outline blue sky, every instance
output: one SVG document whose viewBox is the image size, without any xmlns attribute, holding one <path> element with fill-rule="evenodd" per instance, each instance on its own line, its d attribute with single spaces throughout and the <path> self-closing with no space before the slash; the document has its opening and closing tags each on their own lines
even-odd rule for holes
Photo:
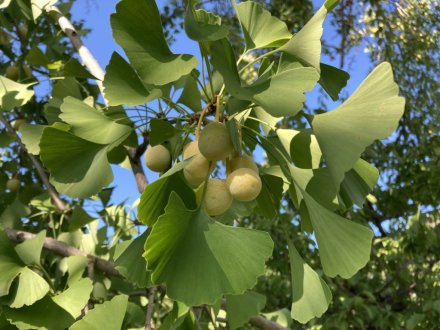
<svg viewBox="0 0 440 330">
<path fill-rule="evenodd" d="M 85 44 L 91 51 L 97 59 L 101 66 L 105 68 L 110 59 L 112 52 L 116 51 L 123 55 L 122 49 L 115 42 L 112 37 L 110 22 L 110 16 L 115 10 L 118 0 L 107 0 L 103 1 L 95 0 L 84 0 L 80 1 L 76 1 L 72 10 L 72 14 L 75 20 L 83 19 L 85 23 L 85 27 L 90 29 L 91 33 L 84 40 Z M 135 182 L 131 171 L 115 166 L 113 167 L 115 179 L 114 184 L 116 187 L 113 197 L 113 202 L 120 202 L 126 199 L 130 204 L 139 197 Z M 351 77 L 345 90 L 346 93 L 352 93 L 360 83 L 366 76 L 371 68 L 371 64 L 368 58 L 368 55 L 363 53 L 362 47 L 352 50 L 355 54 L 355 60 L 349 68 L 344 68 L 350 73 Z M 189 53 L 198 56 L 198 48 L 197 43 L 189 39 L 183 33 L 176 36 L 176 42 L 171 45 L 172 51 L 176 53 Z M 324 33 L 323 38 L 329 41 L 334 41 L 335 35 L 334 28 L 327 23 L 324 27 Z M 318 91 L 313 91 L 307 94 L 307 101 L 310 106 L 317 106 Z M 150 182 L 154 181 L 158 175 L 147 170 L 147 175 Z M 322 62 L 338 66 L 339 63 L 323 57 Z M 166 2 L 166 0 L 156 1 L 160 9 Z M 330 109 L 338 105 L 329 100 L 328 105 Z M 313 1 L 315 5 L 315 9 L 321 5 L 323 1 Z"/>
</svg>

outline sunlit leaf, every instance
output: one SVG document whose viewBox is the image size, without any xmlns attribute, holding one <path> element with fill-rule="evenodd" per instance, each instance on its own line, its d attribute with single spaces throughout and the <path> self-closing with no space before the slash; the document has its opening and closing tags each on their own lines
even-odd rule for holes
<svg viewBox="0 0 440 330">
<path fill-rule="evenodd" d="M 170 50 L 167 44 L 163 33 L 161 19 L 158 9 L 154 0 L 123 0 L 116 5 L 116 13 L 111 15 L 111 24 L 113 32 L 113 36 L 117 42 L 124 50 L 131 63 L 138 73 L 144 84 L 163 85 L 172 82 L 189 73 L 197 66 L 197 59 L 193 56 L 185 54 L 173 54 Z"/>
<path fill-rule="evenodd" d="M 87 304 L 91 294 L 93 287 L 92 281 L 88 278 L 83 278 L 78 281 L 70 284 L 68 289 L 64 291 L 59 294 L 52 297 L 52 300 L 59 306 L 69 313 L 72 317 L 76 318 L 81 315 L 81 311 Z"/>
<path fill-rule="evenodd" d="M 292 281 L 292 303 L 291 314 L 292 318 L 304 324 L 315 317 L 320 317 L 327 309 L 332 299 L 331 291 L 325 282 L 302 258 L 291 241 L 288 241 Z"/>
<path fill-rule="evenodd" d="M 276 47 L 282 46 L 287 41 L 291 38 L 291 34 L 288 30 L 286 24 L 272 15 L 258 3 L 251 1 L 245 1 L 236 5 L 237 14 L 241 24 L 246 44 L 246 49 L 249 50 L 261 48 Z"/>
<path fill-rule="evenodd" d="M 375 68 L 352 95 L 340 106 L 332 111 L 314 116 L 312 123 L 312 127 L 328 166 L 332 174 L 334 182 L 338 186 L 344 177 L 344 173 L 351 169 L 360 157 L 365 148 L 375 141 L 389 136 L 396 128 L 404 110 L 405 99 L 398 96 L 399 89 L 393 78 L 392 70 L 390 64 L 385 62 Z"/>
<path fill-rule="evenodd" d="M 9 111 L 15 108 L 27 103 L 34 95 L 34 91 L 27 89 L 33 84 L 21 84 L 2 76 L 0 76 L 0 112 Z"/>
<path fill-rule="evenodd" d="M 44 230 L 38 233 L 34 238 L 25 241 L 15 246 L 15 249 L 20 258 L 27 265 L 39 265 L 40 263 L 41 253 L 46 235 L 46 231 Z"/>
<path fill-rule="evenodd" d="M 94 308 L 89 311 L 82 319 L 74 323 L 70 328 L 70 330 L 100 330 L 104 328 L 107 330 L 118 330 L 122 329 L 122 325 L 123 321 L 126 311 L 128 300 L 128 296 L 122 295 L 116 295 L 113 299 L 102 304 L 96 304 Z"/>
<path fill-rule="evenodd" d="M 148 268 L 152 270 L 152 282 L 157 283 L 165 283 L 167 287 L 167 293 L 170 298 L 183 302 L 189 306 L 214 303 L 224 294 L 240 294 L 255 285 L 258 277 L 263 274 L 265 261 L 272 253 L 273 243 L 268 234 L 254 230 L 227 226 L 216 222 L 207 215 L 203 209 L 189 210 L 176 193 L 172 193 L 164 214 L 159 219 L 154 226 L 145 246 L 146 250 L 144 254 L 148 263 Z"/>
<path fill-rule="evenodd" d="M 24 123 L 20 126 L 19 130 L 22 135 L 21 137 L 22 141 L 25 145 L 28 152 L 32 154 L 37 155 L 39 154 L 40 150 L 39 144 L 43 130 L 46 126 L 42 125 L 32 125 L 25 123 Z"/>
<path fill-rule="evenodd" d="M 11 285 L 13 281 L 20 272 L 25 265 L 20 259 L 6 234 L 1 230 L 0 233 L 0 297 L 8 294 Z"/>
<path fill-rule="evenodd" d="M 20 272 L 17 289 L 10 305 L 10 307 L 15 308 L 19 308 L 24 306 L 28 306 L 33 304 L 37 301 L 41 299 L 48 293 L 50 288 L 48 282 L 39 275 L 27 267 L 23 267 Z"/>
</svg>

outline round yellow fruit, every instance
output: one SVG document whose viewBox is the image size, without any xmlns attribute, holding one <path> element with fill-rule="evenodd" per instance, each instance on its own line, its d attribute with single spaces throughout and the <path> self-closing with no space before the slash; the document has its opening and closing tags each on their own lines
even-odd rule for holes
<svg viewBox="0 0 440 330">
<path fill-rule="evenodd" d="M 12 178 L 7 181 L 6 186 L 11 192 L 15 192 L 19 190 L 20 186 L 20 182 L 19 179 L 15 178 Z"/>
<path fill-rule="evenodd" d="M 14 130 L 19 130 L 20 126 L 24 123 L 26 122 L 26 120 L 21 118 L 22 119 L 18 119 L 11 121 L 11 125 Z"/>
<path fill-rule="evenodd" d="M 5 76 L 9 79 L 15 81 L 17 81 L 19 77 L 19 71 L 17 66 L 13 65 L 6 67 Z"/>
<path fill-rule="evenodd" d="M 198 145 L 200 152 L 203 156 L 209 160 L 216 161 L 224 159 L 228 157 L 232 151 L 233 147 L 231 139 L 227 127 L 222 123 L 216 122 L 212 122 L 207 125 L 201 133 L 199 140 Z"/>
<path fill-rule="evenodd" d="M 144 159 L 147 167 L 151 170 L 155 172 L 163 172 L 170 167 L 171 160 L 171 156 L 169 150 L 165 146 L 161 145 L 156 145 L 148 148 L 144 155 Z"/>
<path fill-rule="evenodd" d="M 206 187 L 206 191 L 204 201 L 204 205 L 208 215 L 213 216 L 217 216 L 222 214 L 226 212 L 230 207 L 233 201 L 233 199 L 227 188 L 225 180 L 215 179 L 209 179 Z M 199 204 L 203 194 L 203 192 L 201 191 L 197 193 L 197 201 Z"/>
<path fill-rule="evenodd" d="M 247 168 L 239 168 L 231 173 L 228 177 L 226 182 L 230 193 L 234 199 L 245 202 L 254 200 L 260 193 L 262 188 L 262 184 L 261 180 L 259 176 L 256 172 L 251 169 Z"/>
<path fill-rule="evenodd" d="M 197 141 L 193 141 L 187 144 L 183 152 L 183 159 L 185 160 L 191 157 L 193 157 L 190 162 L 183 170 L 184 176 L 190 185 L 195 188 L 199 186 L 206 178 L 209 172 L 211 172 L 215 166 L 214 162 L 210 169 L 210 162 L 206 158 L 201 155 L 199 150 Z"/>
<path fill-rule="evenodd" d="M 230 166 L 231 172 L 236 170 L 240 168 L 248 168 L 258 173 L 258 168 L 252 156 L 248 155 L 244 155 L 232 159 L 230 162 Z"/>
</svg>

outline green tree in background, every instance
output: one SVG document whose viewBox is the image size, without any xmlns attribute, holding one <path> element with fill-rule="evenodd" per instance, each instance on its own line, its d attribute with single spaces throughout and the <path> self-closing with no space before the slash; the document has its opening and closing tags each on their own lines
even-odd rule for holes
<svg viewBox="0 0 440 330">
<path fill-rule="evenodd" d="M 313 328 L 336 329 L 431 328 L 438 323 L 440 312 L 438 181 L 438 115 L 435 110 L 438 64 L 438 4 L 427 1 L 403 1 L 395 5 L 370 0 L 359 6 L 350 1 L 327 0 L 315 11 L 310 1 L 202 1 L 170 2 L 160 14 L 154 0 L 121 0 L 109 19 L 115 40 L 125 54 L 114 53 L 103 71 L 80 38 L 87 34 L 81 23 L 68 20 L 72 1 L 38 0 L 0 0 L 0 328 L 5 329 L 281 329 Z M 351 49 L 359 44 L 368 49 L 375 67 L 351 96 L 343 93 L 348 77 Z M 114 176 L 111 164 L 132 170 L 141 197 L 132 205 L 110 203 Z M 201 63 L 191 54 L 173 54 L 168 45 L 175 31 L 182 31 L 199 44 Z M 320 86 L 324 97 L 342 101 L 336 109 L 312 109 L 306 105 L 304 93 Z M 320 39 L 326 16 L 341 37 L 336 44 Z M 321 52 L 340 59 L 341 69 L 321 63 Z M 157 180 L 150 183 L 144 172 L 142 157 L 149 168 L 161 174 Z M 251 157 L 263 153 L 268 157 L 258 165 Z"/>
</svg>

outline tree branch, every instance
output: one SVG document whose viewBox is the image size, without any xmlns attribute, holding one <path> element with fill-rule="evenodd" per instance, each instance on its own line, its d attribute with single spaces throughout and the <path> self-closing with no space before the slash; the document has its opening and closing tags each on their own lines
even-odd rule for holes
<svg viewBox="0 0 440 330">
<path fill-rule="evenodd" d="M 84 252 L 69 245 L 63 242 L 54 239 L 47 236 L 44 241 L 44 248 L 66 257 L 71 256 L 84 256 L 88 258 L 91 264 L 92 262 L 97 269 L 111 276 L 120 276 L 120 274 L 116 268 L 113 262 L 89 255 Z M 32 233 L 24 231 L 13 229 L 5 229 L 5 232 L 9 239 L 17 243 L 20 243 L 27 240 L 33 239 L 36 235 Z"/>
<path fill-rule="evenodd" d="M 55 6 L 46 6 L 45 11 L 54 17 L 60 27 L 70 40 L 72 44 L 77 51 L 80 58 L 84 65 L 90 72 L 93 75 L 97 78 L 97 84 L 106 105 L 107 101 L 105 98 L 104 90 L 102 82 L 104 79 L 105 73 L 91 52 L 84 44 L 81 38 L 72 24 L 66 16 Z M 141 157 L 135 148 L 128 147 L 127 150 L 130 163 L 137 185 L 139 192 L 142 193 L 148 183 L 141 161 Z"/>
<path fill-rule="evenodd" d="M 0 115 L 0 120 L 5 126 L 7 130 L 16 138 L 17 142 L 22 149 L 26 154 L 31 161 L 43 183 L 46 187 L 53 202 L 57 209 L 63 212 L 67 211 L 68 207 L 60 197 L 59 194 L 50 182 L 45 169 L 38 159 L 38 158 L 28 152 L 27 151 L 25 146 L 22 142 L 20 137 L 15 130 L 6 119 L 3 115 Z"/>
<path fill-rule="evenodd" d="M 147 308 L 145 325 L 145 329 L 148 330 L 154 329 L 152 322 L 153 313 L 154 311 L 155 297 L 157 289 L 157 287 L 152 287 L 148 295 L 148 304 Z"/>
</svg>

